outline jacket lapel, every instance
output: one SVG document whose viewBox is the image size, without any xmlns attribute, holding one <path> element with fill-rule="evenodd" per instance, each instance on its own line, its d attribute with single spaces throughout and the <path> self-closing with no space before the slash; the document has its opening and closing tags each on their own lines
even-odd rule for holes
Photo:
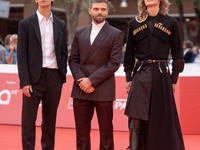
<svg viewBox="0 0 200 150">
<path fill-rule="evenodd" d="M 110 27 L 107 21 L 106 22 L 98 34 L 90 48 L 86 57 L 84 61 L 84 62 L 95 52 L 106 37 L 108 35 L 109 27 Z"/>
<path fill-rule="evenodd" d="M 87 50 L 87 52 L 90 50 L 91 46 L 90 39 L 90 35 L 92 27 L 92 24 L 88 26 L 85 30 L 83 36 L 84 34 L 84 38 L 83 41 L 85 46 Z"/>
<path fill-rule="evenodd" d="M 57 18 L 53 15 L 53 32 L 54 40 L 54 44 L 55 46 L 57 41 L 59 30 L 59 26 Z"/>
<path fill-rule="evenodd" d="M 40 32 L 38 18 L 36 12 L 33 16 L 33 17 L 30 18 L 30 20 L 32 27 L 33 28 L 36 35 L 41 46 L 41 33 Z"/>
</svg>

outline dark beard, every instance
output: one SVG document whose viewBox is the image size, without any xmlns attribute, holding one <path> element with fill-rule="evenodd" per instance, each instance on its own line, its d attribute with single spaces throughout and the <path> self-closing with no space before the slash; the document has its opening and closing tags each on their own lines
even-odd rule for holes
<svg viewBox="0 0 200 150">
<path fill-rule="evenodd" d="M 101 18 L 99 17 L 93 17 L 94 22 L 98 24 L 104 22 L 105 21 L 105 17 L 101 15 L 98 15 L 102 17 Z"/>
</svg>

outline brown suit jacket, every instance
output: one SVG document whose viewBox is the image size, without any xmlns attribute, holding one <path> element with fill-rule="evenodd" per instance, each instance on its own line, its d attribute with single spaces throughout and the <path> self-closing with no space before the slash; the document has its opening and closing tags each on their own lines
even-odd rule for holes
<svg viewBox="0 0 200 150">
<path fill-rule="evenodd" d="M 122 53 L 122 32 L 117 29 L 109 25 L 107 21 L 106 22 L 97 36 L 92 45 L 90 43 L 90 35 L 92 26 L 91 24 L 87 26 L 77 29 L 73 41 L 71 54 L 69 58 L 69 64 L 72 74 L 74 78 L 74 83 L 71 95 L 74 98 L 78 99 L 82 99 L 96 101 L 111 101 L 115 100 L 115 79 L 114 74 L 120 66 L 120 62 Z M 88 94 L 82 91 L 79 87 L 77 80 L 83 77 L 88 77 L 92 83 L 96 90 L 92 93 Z"/>
</svg>

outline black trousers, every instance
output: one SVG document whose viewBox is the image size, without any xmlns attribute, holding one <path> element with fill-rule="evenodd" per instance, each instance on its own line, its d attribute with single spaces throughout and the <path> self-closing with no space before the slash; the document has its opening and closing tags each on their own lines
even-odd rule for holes
<svg viewBox="0 0 200 150">
<path fill-rule="evenodd" d="M 105 102 L 96 102 L 87 100 L 75 99 L 73 101 L 74 115 L 75 117 L 76 133 L 77 150 L 91 150 L 90 138 L 91 122 L 94 112 L 94 108 L 96 108 L 96 110 L 98 121 L 100 133 L 100 146 L 99 150 L 114 150 L 113 133 L 113 126 L 112 122 L 113 118 L 113 101 Z"/>
<path fill-rule="evenodd" d="M 22 142 L 23 150 L 34 150 L 35 148 L 35 126 L 36 128 L 35 122 L 36 122 L 38 107 L 41 100 L 42 102 L 42 125 L 41 123 L 42 133 L 41 142 L 42 146 L 42 150 L 53 150 L 54 148 L 55 134 L 55 125 L 56 121 L 57 109 L 60 99 L 61 92 L 63 83 L 63 78 L 59 71 L 56 69 L 49 69 L 43 68 L 42 71 L 41 77 L 38 83 L 32 85 L 33 93 L 31 93 L 31 97 L 29 98 L 24 95 L 23 96 L 22 117 Z"/>
</svg>

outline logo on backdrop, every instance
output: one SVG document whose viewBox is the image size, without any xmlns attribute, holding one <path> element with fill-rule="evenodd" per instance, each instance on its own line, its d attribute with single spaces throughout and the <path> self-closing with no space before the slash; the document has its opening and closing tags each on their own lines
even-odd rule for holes
<svg viewBox="0 0 200 150">
<path fill-rule="evenodd" d="M 19 91 L 20 90 L 12 90 L 10 91 L 6 89 L 1 91 L 0 92 L 0 105 L 9 105 L 11 98 L 12 94 L 16 95 Z"/>
<path fill-rule="evenodd" d="M 119 109 L 120 110 L 125 109 L 126 103 L 127 100 L 125 99 L 116 99 L 116 101 L 114 101 L 114 109 Z"/>
<path fill-rule="evenodd" d="M 8 90 L 4 90 L 0 91 L 0 104 L 5 105 L 9 105 L 11 97 L 11 92 Z M 5 97 L 6 94 L 6 99 L 5 100 L 1 100 L 4 99 L 2 97 L 4 96 Z"/>
<path fill-rule="evenodd" d="M 116 99 L 116 101 L 114 101 L 113 105 L 114 103 L 114 109 L 116 109 L 120 110 L 125 109 L 126 103 L 127 100 L 125 99 Z M 73 99 L 71 97 L 69 98 L 68 109 L 73 109 Z"/>
<path fill-rule="evenodd" d="M 19 90 L 11 90 L 12 88 L 16 88 L 12 86 L 16 86 L 16 81 L 8 81 L 4 80 L 7 85 L 5 87 L 9 88 L 8 89 L 4 89 L 1 91 L 0 89 L 0 105 L 9 105 L 12 97 L 12 95 L 17 95 L 19 92 Z"/>
</svg>

